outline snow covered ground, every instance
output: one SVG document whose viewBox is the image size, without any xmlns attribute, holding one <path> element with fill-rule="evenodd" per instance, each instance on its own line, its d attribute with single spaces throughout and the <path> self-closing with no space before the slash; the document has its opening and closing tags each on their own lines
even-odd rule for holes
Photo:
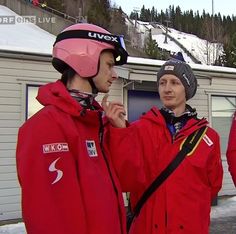
<svg viewBox="0 0 236 234">
<path fill-rule="evenodd" d="M 159 31 L 152 31 L 152 39 L 156 40 L 158 47 L 164 49 L 173 53 L 182 52 L 183 55 L 186 62 L 190 63 L 194 63 L 187 53 L 179 46 L 181 45 L 186 48 L 188 52 L 189 52 L 198 60 L 203 64 L 212 64 L 219 55 L 222 55 L 223 51 L 222 45 L 218 43 L 211 43 L 198 37 L 195 35 L 179 31 L 172 28 L 168 28 L 168 33 L 171 38 L 167 38 L 167 41 L 165 41 L 165 35 L 166 29 L 164 25 L 158 24 Z M 137 21 L 136 24 L 136 31 L 142 35 L 142 44 L 145 40 L 144 38 L 148 35 L 147 31 L 154 28 L 152 24 L 148 22 Z M 131 28 L 135 24 L 135 20 L 126 20 L 126 24 Z"/>
<path fill-rule="evenodd" d="M 13 51 L 33 53 L 51 55 L 54 41 L 56 37 L 55 36 L 40 28 L 33 23 L 23 23 L 23 18 L 12 11 L 8 8 L 4 6 L 0 5 L 0 32 L 1 37 L 0 38 L 0 50 Z M 3 19 L 10 21 L 10 19 L 15 20 L 15 23 L 9 24 L 5 24 L 1 22 Z"/>
<path fill-rule="evenodd" d="M 211 218 L 214 219 L 232 216 L 236 218 L 236 196 L 229 198 L 222 198 L 218 200 L 218 205 L 213 207 L 212 208 L 211 214 Z M 23 223 L 16 223 L 18 224 L 13 224 L 0 226 L 0 234 L 26 234 L 25 228 Z"/>
<path fill-rule="evenodd" d="M 218 199 L 218 204 L 217 206 L 213 206 L 211 212 L 211 218 L 214 219 L 225 217 L 233 216 L 236 220 L 236 196 L 228 198 L 224 198 Z M 1 234 L 1 230 L 0 232 Z"/>
<path fill-rule="evenodd" d="M 3 234 L 26 234 L 25 228 L 23 223 L 19 223 L 15 224 L 12 224 L 0 226 L 0 233 Z"/>
<path fill-rule="evenodd" d="M 54 41 L 56 37 L 40 28 L 34 23 L 25 23 L 25 18 L 20 16 L 5 6 L 0 5 L 0 44 L 0 50 L 24 52 L 51 55 Z M 165 28 L 163 25 L 159 25 L 159 31 L 152 34 L 152 38 L 156 40 L 159 47 L 173 53 L 182 52 L 184 58 L 187 63 L 194 63 L 187 53 L 179 46 L 181 45 L 185 47 L 191 54 L 205 65 L 207 64 L 211 64 L 214 60 L 222 51 L 219 44 L 208 43 L 194 35 L 181 32 L 172 28 L 168 28 L 168 33 L 174 40 L 167 38 L 167 43 L 165 43 Z M 150 29 L 154 29 L 153 25 L 148 22 L 137 21 L 136 31 L 142 36 L 140 38 L 143 44 Z M 127 25 L 130 27 L 134 25 L 134 20 L 130 21 L 126 20 Z M 3 23 L 2 20 L 10 21 L 10 19 L 15 20 L 15 23 Z"/>
</svg>

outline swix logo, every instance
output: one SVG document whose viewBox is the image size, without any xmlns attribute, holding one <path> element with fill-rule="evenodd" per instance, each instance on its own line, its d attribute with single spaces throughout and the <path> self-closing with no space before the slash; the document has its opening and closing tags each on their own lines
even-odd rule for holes
<svg viewBox="0 0 236 234">
<path fill-rule="evenodd" d="M 51 153 L 60 152 L 69 151 L 69 148 L 67 143 L 50 143 L 52 144 L 47 144 L 43 145 L 43 153 L 48 154 L 46 153 Z"/>
<path fill-rule="evenodd" d="M 102 34 L 94 32 L 89 32 L 88 35 L 89 37 L 94 38 L 103 39 L 107 41 L 110 41 L 118 43 L 118 38 L 117 36 L 107 35 Z"/>
<path fill-rule="evenodd" d="M 91 140 L 86 140 L 86 144 L 88 155 L 91 157 L 96 157 L 98 156 L 96 146 L 95 141 Z"/>
<path fill-rule="evenodd" d="M 57 183 L 62 177 L 63 175 L 63 171 L 60 170 L 56 168 L 56 164 L 57 162 L 60 158 L 60 157 L 58 158 L 51 163 L 49 167 L 49 171 L 52 172 L 57 172 L 57 176 L 56 179 L 51 183 L 53 184 Z"/>
</svg>

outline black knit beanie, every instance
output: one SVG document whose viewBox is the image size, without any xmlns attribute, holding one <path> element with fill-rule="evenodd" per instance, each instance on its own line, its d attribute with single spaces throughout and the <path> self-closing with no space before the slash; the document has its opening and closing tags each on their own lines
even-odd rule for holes
<svg viewBox="0 0 236 234">
<path fill-rule="evenodd" d="M 179 78 L 185 88 L 186 98 L 186 100 L 188 100 L 194 96 L 196 92 L 197 88 L 197 80 L 190 66 L 186 63 L 182 61 L 174 59 L 171 59 L 164 63 L 160 69 L 157 75 L 157 83 L 159 86 L 159 81 L 162 76 L 166 74 L 170 74 L 174 75 Z"/>
</svg>

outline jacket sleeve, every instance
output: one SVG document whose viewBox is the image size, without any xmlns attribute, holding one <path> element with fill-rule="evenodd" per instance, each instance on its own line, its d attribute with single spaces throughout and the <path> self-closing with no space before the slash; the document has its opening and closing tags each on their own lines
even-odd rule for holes
<svg viewBox="0 0 236 234">
<path fill-rule="evenodd" d="M 229 136 L 228 145 L 226 155 L 228 164 L 228 168 L 235 186 L 236 188 L 236 113 L 235 111 L 234 116 L 232 122 L 232 123 Z"/>
<path fill-rule="evenodd" d="M 221 159 L 220 142 L 219 135 L 215 132 L 214 132 L 216 137 L 215 138 L 213 146 L 214 147 L 210 155 L 208 162 L 208 177 L 211 189 L 211 198 L 214 199 L 217 195 L 222 186 L 223 176 L 223 168 Z"/>
<path fill-rule="evenodd" d="M 16 156 L 17 164 L 17 169 L 19 181 L 22 188 L 22 214 L 28 234 L 50 234 L 54 233 L 61 234 L 69 233 L 72 234 L 87 234 L 85 215 L 80 188 L 77 175 L 76 163 L 69 146 L 61 130 L 56 121 L 47 116 L 40 116 L 40 120 L 34 121 L 34 117 L 19 130 Z"/>
<path fill-rule="evenodd" d="M 107 128 L 108 130 L 105 135 L 108 142 L 109 149 L 111 156 L 112 162 L 117 174 L 122 187 L 122 190 L 131 192 L 136 190 L 142 186 L 145 180 L 145 174 L 143 169 L 144 165 L 143 159 L 143 155 L 142 138 L 140 137 L 139 124 L 133 123 L 135 124 L 129 125 L 125 128 L 115 128 L 111 126 Z"/>
</svg>

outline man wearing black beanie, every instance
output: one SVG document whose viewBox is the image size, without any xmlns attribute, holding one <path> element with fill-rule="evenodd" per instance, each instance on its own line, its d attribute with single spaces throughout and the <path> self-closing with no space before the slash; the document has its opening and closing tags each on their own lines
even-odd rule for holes
<svg viewBox="0 0 236 234">
<path fill-rule="evenodd" d="M 187 104 L 187 100 L 193 98 L 197 90 L 197 80 L 190 66 L 182 61 L 171 59 L 162 65 L 157 75 L 157 84 L 160 97 L 163 106 L 160 110 L 155 106 L 138 120 L 129 124 L 124 117 L 125 109 L 121 103 L 107 102 L 107 96 L 103 100 L 102 105 L 110 124 L 109 133 L 110 137 L 108 144 L 112 153 L 112 160 L 119 178 L 123 191 L 129 191 L 132 210 L 136 211 L 129 233 L 134 234 L 175 234 L 179 233 L 186 234 L 209 234 L 211 203 L 221 188 L 223 173 L 220 151 L 219 135 L 208 124 L 206 118 L 198 119 L 196 110 Z M 194 147 L 186 153 L 184 158 L 158 188 L 152 189 L 151 194 L 144 202 L 140 199 L 157 177 L 161 174 L 163 179 L 163 173 L 169 164 L 173 165 L 173 161 L 186 145 L 190 138 L 190 143 L 195 142 Z M 137 209 L 136 204 L 143 204 L 142 209 Z"/>
</svg>

